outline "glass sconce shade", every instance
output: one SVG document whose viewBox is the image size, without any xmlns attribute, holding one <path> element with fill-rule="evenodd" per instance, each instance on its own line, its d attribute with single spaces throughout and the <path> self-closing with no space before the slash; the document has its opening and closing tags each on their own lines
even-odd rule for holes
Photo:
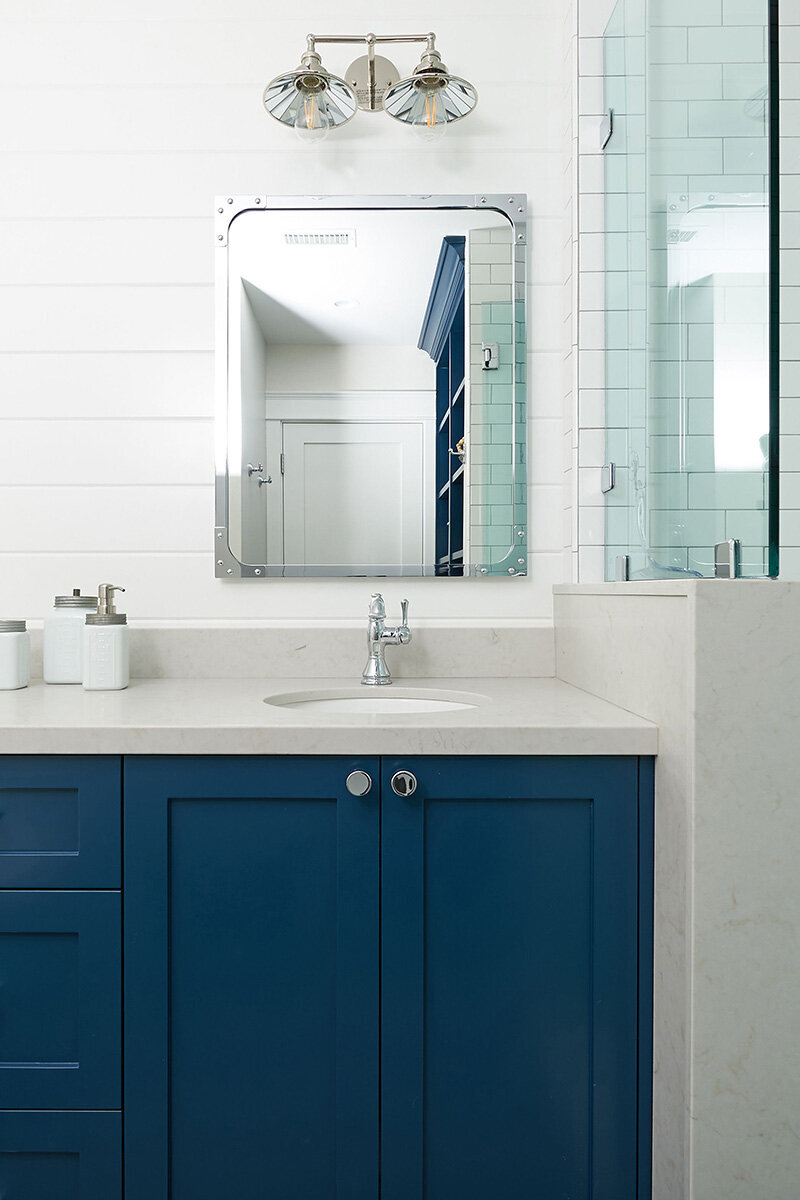
<svg viewBox="0 0 800 1200">
<path fill-rule="evenodd" d="M 384 109 L 390 116 L 413 126 L 419 133 L 433 135 L 444 127 L 469 115 L 477 104 L 477 93 L 474 87 L 466 80 L 436 71 L 418 73 L 399 82 L 387 92 L 384 98 Z"/>
<path fill-rule="evenodd" d="M 296 70 L 282 74 L 270 82 L 263 92 L 264 107 L 273 118 L 296 131 L 303 141 L 321 141 L 330 131 L 349 122 L 359 108 L 373 112 L 382 110 L 407 125 L 424 140 L 438 138 L 449 125 L 469 115 L 477 104 L 477 91 L 468 81 L 450 74 L 435 46 L 435 34 L 396 37 L 333 35 L 323 37 L 307 35 L 307 47 Z M 375 54 L 375 44 L 386 42 L 425 42 L 426 47 L 412 75 L 394 84 L 399 73 L 390 61 Z M 316 44 L 366 42 L 368 52 L 351 64 L 345 79 L 333 75 L 324 68 Z"/>
<path fill-rule="evenodd" d="M 295 129 L 299 135 L 308 140 L 321 140 L 331 129 L 340 127 L 352 119 L 357 109 L 357 99 L 354 91 L 345 81 L 320 69 L 301 69 L 275 78 L 264 90 L 263 101 L 266 111 L 279 122 Z"/>
</svg>

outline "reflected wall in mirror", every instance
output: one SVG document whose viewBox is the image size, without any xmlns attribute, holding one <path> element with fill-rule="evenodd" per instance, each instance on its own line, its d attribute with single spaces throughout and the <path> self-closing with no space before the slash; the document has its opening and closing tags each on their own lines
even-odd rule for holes
<svg viewBox="0 0 800 1200">
<path fill-rule="evenodd" d="M 507 576 L 525 574 L 525 197 L 324 198 L 320 199 L 225 198 L 217 205 L 219 382 L 215 559 L 217 576 Z"/>
</svg>

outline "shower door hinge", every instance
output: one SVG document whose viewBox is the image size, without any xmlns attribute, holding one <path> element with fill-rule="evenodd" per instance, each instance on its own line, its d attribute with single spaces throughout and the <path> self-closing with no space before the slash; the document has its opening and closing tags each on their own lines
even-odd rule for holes
<svg viewBox="0 0 800 1200">
<path fill-rule="evenodd" d="M 741 577 L 741 542 L 737 539 L 729 539 L 715 545 L 715 577 L 730 579 Z"/>
<path fill-rule="evenodd" d="M 604 465 L 601 469 L 601 490 L 604 494 L 609 492 L 614 489 L 616 482 L 616 470 L 614 462 L 611 462 Z"/>
<path fill-rule="evenodd" d="M 499 369 L 499 347 L 498 343 L 482 343 L 482 350 L 483 358 L 482 369 L 486 371 Z"/>
<path fill-rule="evenodd" d="M 626 582 L 630 580 L 630 556 L 626 555 L 618 555 L 615 560 L 615 581 L 622 582 Z"/>
<path fill-rule="evenodd" d="M 613 134 L 613 128 L 614 124 L 613 117 L 613 110 L 609 109 L 603 116 L 601 120 L 599 134 L 600 150 L 605 149 Z"/>
</svg>

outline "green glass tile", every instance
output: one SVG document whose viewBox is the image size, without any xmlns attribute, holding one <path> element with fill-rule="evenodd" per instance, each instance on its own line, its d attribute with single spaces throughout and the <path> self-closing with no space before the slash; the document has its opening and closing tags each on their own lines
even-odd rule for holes
<svg viewBox="0 0 800 1200">
<path fill-rule="evenodd" d="M 661 26 L 691 26 L 697 24 L 720 25 L 722 18 L 722 0 L 652 0 L 648 13 L 652 37 L 658 38 Z"/>
<path fill-rule="evenodd" d="M 714 471 L 715 467 L 714 436 L 698 436 L 656 435 L 649 438 L 649 466 L 655 472 L 705 472 Z"/>
<path fill-rule="evenodd" d="M 486 342 L 495 342 L 502 346 L 510 346 L 513 342 L 513 333 L 511 325 L 507 323 L 491 323 L 483 325 L 483 340 Z M 504 354 L 501 350 L 501 362 Z"/>
<path fill-rule="evenodd" d="M 628 462 L 628 439 L 629 435 L 627 429 L 608 429 L 606 439 L 606 451 L 608 460 L 620 465 Z"/>
<path fill-rule="evenodd" d="M 649 93 L 651 100 L 669 100 L 677 96 L 687 101 L 700 100 L 715 100 L 722 96 L 722 69 L 721 62 L 727 60 L 713 59 L 708 62 L 686 64 L 682 63 L 654 64 L 649 68 L 648 79 Z"/>
<path fill-rule="evenodd" d="M 689 503 L 692 508 L 745 509 L 759 509 L 765 507 L 765 475 L 760 472 L 719 471 L 715 473 L 703 473 L 691 475 L 689 479 Z"/>
<path fill-rule="evenodd" d="M 766 546 L 768 539 L 768 512 L 764 510 L 734 510 L 726 510 L 726 538 L 736 538 L 744 544 Z"/>
<path fill-rule="evenodd" d="M 632 511 L 626 508 L 607 507 L 605 525 L 607 543 L 612 544 L 624 545 L 632 540 L 636 536 L 635 525 L 635 517 Z"/>
<path fill-rule="evenodd" d="M 649 509 L 686 509 L 688 502 L 688 475 L 676 473 L 660 473 L 654 472 L 649 475 L 647 486 L 646 502 Z"/>
<path fill-rule="evenodd" d="M 689 135 L 690 105 L 684 100 L 671 99 L 669 100 L 655 100 L 650 103 L 649 111 L 651 132 L 653 136 L 666 137 L 685 137 Z"/>
<path fill-rule="evenodd" d="M 675 28 L 659 28 L 651 31 L 649 49 L 650 59 L 652 63 L 678 64 L 687 60 L 688 48 L 688 28 L 679 26 Z"/>
<path fill-rule="evenodd" d="M 724 155 L 725 171 L 733 173 L 748 173 L 767 172 L 769 168 L 769 145 L 767 137 L 726 137 L 724 141 Z"/>
<path fill-rule="evenodd" d="M 677 510 L 653 510 L 649 516 L 649 534 L 651 543 L 666 546 L 694 546 L 702 544 L 713 545 L 724 539 L 725 518 L 723 512 L 715 510 L 687 509 Z"/>
<path fill-rule="evenodd" d="M 629 422 L 629 403 L 630 393 L 628 389 L 607 389 L 605 396 L 605 412 L 606 428 L 611 429 L 626 428 Z"/>
<path fill-rule="evenodd" d="M 495 525 L 484 527 L 483 537 L 484 545 L 496 547 L 502 546 L 507 549 L 511 544 L 512 533 L 510 523 L 508 525 L 497 527 Z"/>
<path fill-rule="evenodd" d="M 751 106 L 745 106 L 740 99 L 723 100 L 713 100 L 691 101 L 688 106 L 689 137 L 694 138 L 698 137 L 751 138 L 766 136 L 766 113 L 763 108 L 754 110 Z M 758 112 L 762 116 L 758 119 Z"/>
<path fill-rule="evenodd" d="M 493 400 L 484 408 L 485 419 L 494 426 L 505 426 L 506 429 L 503 440 L 509 440 L 510 436 L 508 428 L 513 423 L 513 404 L 509 403 L 497 403 Z M 496 441 L 501 439 L 492 437 L 492 440 Z"/>
<path fill-rule="evenodd" d="M 722 138 L 653 138 L 650 142 L 650 169 L 654 175 L 662 174 L 710 172 L 723 170 L 723 145 Z"/>
<path fill-rule="evenodd" d="M 614 271 L 608 270 L 605 276 L 605 289 L 606 309 L 627 311 L 631 306 L 630 283 L 630 276 L 626 270 Z"/>
</svg>

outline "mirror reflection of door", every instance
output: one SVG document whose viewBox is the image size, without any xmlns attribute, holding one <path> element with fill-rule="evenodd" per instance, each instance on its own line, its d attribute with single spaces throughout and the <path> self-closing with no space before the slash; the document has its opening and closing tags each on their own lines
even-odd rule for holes
<svg viewBox="0 0 800 1200">
<path fill-rule="evenodd" d="M 410 574 L 423 575 L 426 556 L 426 509 L 423 485 L 423 423 L 385 422 L 285 423 L 283 429 L 284 463 L 284 561 L 288 564 L 328 566 L 349 563 L 354 574 L 381 575 L 389 565 L 404 564 Z"/>
</svg>

